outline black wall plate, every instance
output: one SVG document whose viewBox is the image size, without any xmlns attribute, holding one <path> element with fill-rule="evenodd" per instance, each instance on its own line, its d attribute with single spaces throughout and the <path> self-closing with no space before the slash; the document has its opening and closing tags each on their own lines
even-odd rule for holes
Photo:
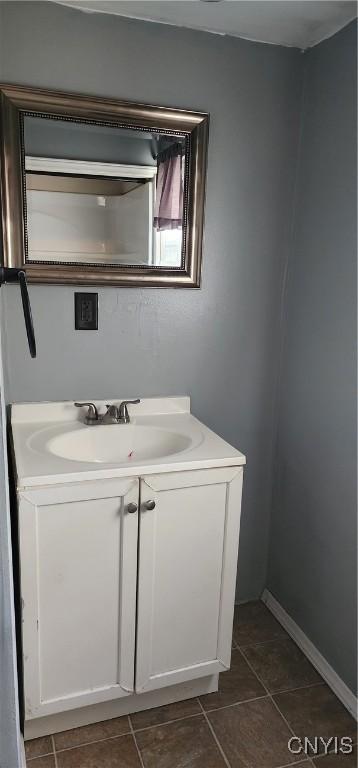
<svg viewBox="0 0 358 768">
<path fill-rule="evenodd" d="M 75 298 L 75 330 L 98 330 L 98 293 L 80 292 L 75 292 L 74 296 Z"/>
</svg>

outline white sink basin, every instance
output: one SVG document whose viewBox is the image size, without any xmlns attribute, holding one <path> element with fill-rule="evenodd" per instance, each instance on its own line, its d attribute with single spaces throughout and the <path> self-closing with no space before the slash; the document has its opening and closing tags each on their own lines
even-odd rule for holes
<svg viewBox="0 0 358 768">
<path fill-rule="evenodd" d="M 177 471 L 243 465 L 246 458 L 191 415 L 189 398 L 185 397 L 145 398 L 130 411 L 131 423 L 123 424 L 85 426 L 72 401 L 40 403 L 25 403 L 13 405 L 11 411 L 12 434 L 16 461 L 17 483 L 18 488 L 78 482 Z M 108 400 L 94 401 L 100 413 L 104 413 Z"/>
<path fill-rule="evenodd" d="M 113 463 L 138 462 L 156 459 L 179 453 L 187 449 L 192 442 L 188 436 L 173 431 L 147 426 L 131 424 L 124 425 L 107 425 L 91 426 L 66 432 L 51 438 L 46 444 L 45 449 L 55 455 L 72 461 L 96 463 Z"/>
</svg>

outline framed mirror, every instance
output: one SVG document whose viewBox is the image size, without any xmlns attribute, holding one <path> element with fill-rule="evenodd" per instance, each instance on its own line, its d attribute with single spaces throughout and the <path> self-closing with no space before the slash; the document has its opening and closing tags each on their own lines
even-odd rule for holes
<svg viewBox="0 0 358 768">
<path fill-rule="evenodd" d="M 6 85 L 1 87 L 1 192 L 4 265 L 25 268 L 30 281 L 39 283 L 97 285 L 200 287 L 201 262 L 208 132 L 208 114 Z"/>
</svg>

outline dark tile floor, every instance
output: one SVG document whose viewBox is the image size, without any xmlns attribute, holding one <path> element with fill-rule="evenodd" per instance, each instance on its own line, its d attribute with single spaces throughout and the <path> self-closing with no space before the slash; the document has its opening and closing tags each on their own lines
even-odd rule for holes
<svg viewBox="0 0 358 768">
<path fill-rule="evenodd" d="M 312 737 L 349 736 L 356 742 L 355 722 L 294 643 L 261 602 L 252 602 L 236 608 L 231 671 L 221 675 L 219 691 L 202 697 L 115 719 L 26 742 L 27 768 L 281 768 L 294 765 L 310 768 L 357 768 L 357 755 L 332 755 L 313 757 L 292 754 L 287 747 L 291 735 Z"/>
</svg>

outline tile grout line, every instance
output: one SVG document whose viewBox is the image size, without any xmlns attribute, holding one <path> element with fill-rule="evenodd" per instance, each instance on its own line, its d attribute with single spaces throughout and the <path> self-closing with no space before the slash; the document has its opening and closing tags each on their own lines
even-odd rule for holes
<svg viewBox="0 0 358 768">
<path fill-rule="evenodd" d="M 131 730 L 130 730 L 123 733 L 117 734 L 110 736 L 85 742 L 81 742 L 70 746 L 61 748 L 56 750 L 54 741 L 54 754 L 56 754 L 67 751 L 88 746 L 106 741 L 113 740 L 127 735 L 131 735 Z M 77 726 L 80 728 L 86 726 Z M 69 731 L 77 729 L 69 729 Z M 53 754 L 52 752 L 47 754 Z"/>
<path fill-rule="evenodd" d="M 255 701 L 259 701 L 263 699 L 268 698 L 268 695 L 266 693 L 263 695 L 247 699 L 240 701 L 235 701 L 229 704 L 221 706 L 222 707 L 214 707 L 210 709 L 204 710 L 207 713 L 217 712 L 223 710 L 233 707 L 237 707 L 243 704 L 251 703 Z"/>
<path fill-rule="evenodd" d="M 58 764 L 56 751 L 55 740 L 53 734 L 51 734 L 51 738 L 52 746 L 54 757 L 55 768 L 58 768 Z"/>
<path fill-rule="evenodd" d="M 242 645 L 238 645 L 235 640 L 234 642 L 238 649 L 241 648 L 256 647 L 254 646 L 260 645 L 260 646 L 278 642 L 286 642 L 287 640 L 291 640 L 291 642 L 294 642 L 290 636 L 287 637 L 279 635 L 279 636 L 269 639 L 271 640 L 262 641 L 251 643 L 243 643 Z"/>
<path fill-rule="evenodd" d="M 297 735 L 291 726 L 286 718 L 281 711 L 273 698 L 273 696 L 268 689 L 264 682 L 256 672 L 243 650 L 238 649 L 246 661 L 251 670 L 266 691 L 268 696 L 276 710 L 279 714 L 293 736 L 296 737 Z M 304 759 L 308 760 L 309 764 L 313 766 L 313 763 L 309 755 L 304 754 Z"/>
<path fill-rule="evenodd" d="M 139 748 L 138 745 L 134 729 L 132 723 L 130 715 L 128 715 L 128 719 L 130 728 L 131 729 L 131 733 L 135 746 L 138 756 L 141 767 L 141 768 L 145 768 L 144 762 Z"/>
<path fill-rule="evenodd" d="M 141 727 L 143 728 L 135 728 L 132 726 L 134 733 L 138 733 L 156 728 L 166 726 L 180 721 L 194 718 L 199 716 L 202 714 L 201 711 L 196 713 L 188 715 L 184 715 L 183 717 L 174 718 L 174 719 L 152 724 L 152 725 Z M 135 714 L 137 713 L 132 713 Z"/>
<path fill-rule="evenodd" d="M 312 688 L 326 686 L 326 685 L 325 681 L 321 681 L 323 682 L 320 682 L 303 686 L 298 686 L 294 688 L 290 689 L 285 689 L 281 691 L 276 691 L 271 694 L 272 695 L 279 695 L 281 694 L 294 692 Z"/>
<path fill-rule="evenodd" d="M 271 696 L 303 690 L 309 688 L 320 687 L 326 685 L 324 681 L 321 682 L 299 686 L 297 686 L 294 688 L 285 689 L 277 691 L 270 693 Z"/>
<path fill-rule="evenodd" d="M 307 760 L 306 755 L 303 759 L 302 761 L 300 758 L 299 762 L 295 762 L 278 766 L 278 768 L 289 768 L 293 767 L 298 766 L 298 767 L 306 762 Z"/>
<path fill-rule="evenodd" d="M 213 727 L 208 718 L 199 698 L 196 699 L 200 707 L 205 720 L 215 742 L 224 761 L 227 767 L 227 768 L 231 768 L 231 765 L 226 755 L 216 734 Z"/>
</svg>

